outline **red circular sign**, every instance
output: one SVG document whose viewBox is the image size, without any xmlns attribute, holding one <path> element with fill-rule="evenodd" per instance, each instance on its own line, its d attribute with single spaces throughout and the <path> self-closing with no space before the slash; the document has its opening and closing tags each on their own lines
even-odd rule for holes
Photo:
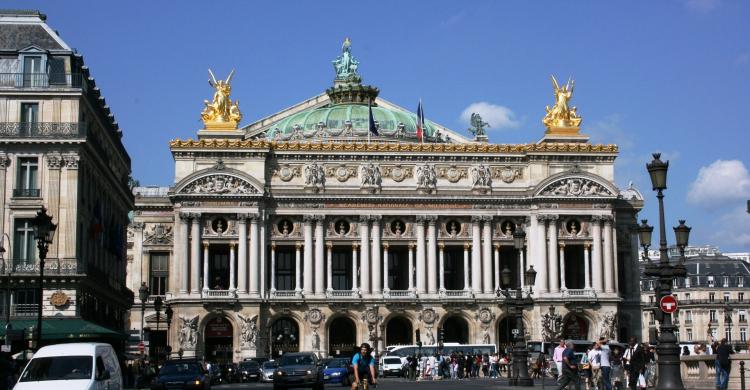
<svg viewBox="0 0 750 390">
<path fill-rule="evenodd" d="M 678 307 L 676 298 L 671 295 L 667 295 L 662 297 L 660 301 L 660 307 L 663 312 L 669 314 L 676 312 Z"/>
<path fill-rule="evenodd" d="M 138 347 L 140 352 L 144 352 L 145 348 L 145 346 L 143 342 L 139 343 Z"/>
</svg>

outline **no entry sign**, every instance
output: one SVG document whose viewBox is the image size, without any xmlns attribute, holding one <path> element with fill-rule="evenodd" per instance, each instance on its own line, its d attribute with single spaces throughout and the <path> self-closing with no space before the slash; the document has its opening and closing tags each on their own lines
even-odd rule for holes
<svg viewBox="0 0 750 390">
<path fill-rule="evenodd" d="M 669 314 L 676 312 L 678 307 L 676 298 L 671 295 L 667 295 L 662 297 L 660 301 L 660 307 L 663 312 Z"/>
</svg>

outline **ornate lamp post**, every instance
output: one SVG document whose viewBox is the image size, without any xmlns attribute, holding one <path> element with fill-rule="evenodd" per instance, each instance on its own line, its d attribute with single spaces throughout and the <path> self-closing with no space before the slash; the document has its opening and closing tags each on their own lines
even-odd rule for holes
<svg viewBox="0 0 750 390">
<path fill-rule="evenodd" d="M 160 323 L 160 312 L 162 308 L 163 304 L 163 300 L 162 300 L 161 296 L 156 296 L 156 297 L 153 304 L 156 312 L 156 321 L 157 319 L 156 330 L 158 331 L 160 327 L 159 325 Z M 159 351 L 159 345 L 156 345 L 156 358 L 158 364 L 160 354 Z"/>
<path fill-rule="evenodd" d="M 685 388 L 680 375 L 680 350 L 675 333 L 675 327 L 672 322 L 671 314 L 662 313 L 659 306 L 659 301 L 665 296 L 671 295 L 673 282 L 675 278 L 687 276 L 684 264 L 684 248 L 688 243 L 690 228 L 684 225 L 684 220 L 680 220 L 680 225 L 674 228 L 676 243 L 681 252 L 681 258 L 678 264 L 670 264 L 668 255 L 664 214 L 663 192 L 667 187 L 667 178 L 668 162 L 660 161 L 660 153 L 654 153 L 652 162 L 647 164 L 647 169 L 650 175 L 653 189 L 656 191 L 659 204 L 659 249 L 660 255 L 658 264 L 648 261 L 644 271 L 645 276 L 657 278 L 658 282 L 655 291 L 657 306 L 654 310 L 660 323 L 657 350 L 659 375 L 657 381 L 656 390 L 683 389 Z M 645 253 L 650 245 L 653 228 L 648 225 L 645 219 L 639 227 L 639 237 Z"/>
<path fill-rule="evenodd" d="M 172 356 L 171 355 L 171 349 L 169 337 L 171 329 L 171 324 L 173 316 L 174 313 L 170 303 L 166 303 L 165 308 L 165 312 L 167 324 L 166 350 L 168 357 Z"/>
<path fill-rule="evenodd" d="M 724 321 L 727 328 L 727 331 L 728 335 L 726 337 L 731 346 L 732 338 L 732 313 L 733 311 L 729 303 L 727 303 L 724 310 L 725 314 Z"/>
<path fill-rule="evenodd" d="M 48 251 L 48 246 L 53 240 L 57 225 L 52 222 L 52 217 L 48 215 L 45 207 L 43 207 L 37 212 L 36 216 L 32 222 L 34 232 L 34 236 L 37 241 L 37 246 L 39 253 L 39 269 L 38 292 L 38 312 L 36 336 L 37 348 L 41 347 L 42 333 L 43 299 L 43 276 L 46 256 Z"/>
<path fill-rule="evenodd" d="M 525 335 L 523 320 L 523 311 L 525 307 L 534 305 L 531 296 L 537 273 L 531 265 L 524 275 L 525 283 L 529 288 L 527 297 L 523 297 L 523 292 L 519 284 L 515 291 L 511 291 L 511 279 L 512 273 L 506 264 L 505 268 L 501 272 L 501 280 L 503 289 L 499 291 L 505 298 L 505 304 L 509 313 L 516 319 L 515 342 L 512 353 L 514 374 L 509 383 L 510 386 L 533 386 L 533 379 L 528 376 L 528 351 L 526 346 Z M 518 227 L 513 234 L 515 248 L 519 250 L 519 267 L 523 267 L 523 253 L 525 238 L 526 234 Z"/>
<path fill-rule="evenodd" d="M 139 298 L 141 302 L 141 320 L 140 339 L 142 343 L 144 339 L 144 323 L 145 309 L 147 301 L 149 297 L 150 293 L 149 289 L 145 282 L 141 282 L 143 283 L 139 289 Z"/>
</svg>

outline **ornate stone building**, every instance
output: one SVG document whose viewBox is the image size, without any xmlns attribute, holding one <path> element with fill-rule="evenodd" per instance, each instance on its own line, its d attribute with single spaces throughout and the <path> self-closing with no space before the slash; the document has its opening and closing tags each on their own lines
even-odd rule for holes
<svg viewBox="0 0 750 390">
<path fill-rule="evenodd" d="M 326 356 L 350 352 L 354 345 L 368 340 L 382 350 L 386 345 L 415 343 L 414 331 L 420 329 L 424 342 L 434 342 L 438 328 L 443 328 L 446 342 L 506 344 L 512 331 L 500 287 L 501 269 L 512 270 L 512 285 L 523 284 L 523 272 L 531 266 L 539 273 L 532 294 L 536 304 L 523 315 L 530 340 L 561 336 L 591 340 L 603 333 L 624 337 L 641 329 L 639 275 L 627 271 L 637 267 L 637 243 L 633 228 L 643 199 L 636 189 L 619 190 L 614 183 L 615 145 L 593 145 L 579 130 L 580 119 L 574 107 L 567 107 L 573 85 L 555 86 L 556 103 L 543 119 L 547 129 L 539 142 L 516 145 L 486 143 L 485 125 L 478 115 L 472 117 L 472 140 L 380 98 L 379 89 L 363 84 L 348 39 L 335 63 L 335 84 L 324 93 L 238 129 L 239 107 L 229 99 L 230 80 L 212 80 L 217 92 L 202 114 L 206 127 L 198 132 L 198 140 L 174 140 L 169 145 L 175 161 L 175 182 L 167 188 L 135 188 L 136 211 L 129 233 L 129 287 L 134 291 L 145 281 L 170 304 L 175 313 L 166 338 L 173 351 L 214 360 L 237 359 L 296 350 L 315 350 Z M 158 341 L 168 332 L 162 312 L 158 331 L 154 310 L 146 309 L 146 325 Z M 513 245 L 513 233 L 520 229 L 526 233 L 526 246 L 520 255 Z M 141 325 L 140 310 L 131 311 L 131 329 L 135 334 Z M 542 327 L 542 318 L 560 327 Z"/>
<path fill-rule="evenodd" d="M 45 23 L 46 16 L 36 11 L 15 11 L 1 10 L 0 15 L 0 216 L 0 334 L 4 334 L 7 320 L 16 331 L 37 325 L 39 260 L 31 222 L 37 212 L 44 205 L 58 227 L 48 252 L 44 271 L 43 314 L 43 344 L 65 340 L 105 340 L 120 348 L 125 338 L 124 325 L 133 297 L 125 285 L 126 260 L 125 235 L 133 199 L 129 185 L 130 159 L 121 142 L 122 132 L 82 58 Z M 13 341 L 14 351 L 27 348 L 23 339 Z"/>
</svg>

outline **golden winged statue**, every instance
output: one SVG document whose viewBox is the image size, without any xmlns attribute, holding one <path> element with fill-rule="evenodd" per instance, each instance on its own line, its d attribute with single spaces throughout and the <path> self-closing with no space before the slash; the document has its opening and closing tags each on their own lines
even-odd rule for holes
<svg viewBox="0 0 750 390">
<path fill-rule="evenodd" d="M 551 108 L 547 105 L 546 110 L 546 114 L 542 121 L 548 129 L 557 128 L 578 128 L 582 120 L 576 111 L 576 107 L 569 107 L 569 101 L 572 97 L 575 84 L 571 77 L 566 84 L 561 88 L 553 74 L 551 77 L 555 99 L 555 103 Z"/>
<path fill-rule="evenodd" d="M 209 83 L 215 90 L 212 101 L 204 100 L 205 107 L 201 114 L 201 117 L 207 129 L 236 129 L 238 124 L 242 117 L 239 107 L 239 101 L 232 102 L 230 98 L 231 88 L 230 82 L 234 72 L 233 69 L 225 80 L 217 80 L 210 68 L 208 71 L 210 76 Z"/>
</svg>

